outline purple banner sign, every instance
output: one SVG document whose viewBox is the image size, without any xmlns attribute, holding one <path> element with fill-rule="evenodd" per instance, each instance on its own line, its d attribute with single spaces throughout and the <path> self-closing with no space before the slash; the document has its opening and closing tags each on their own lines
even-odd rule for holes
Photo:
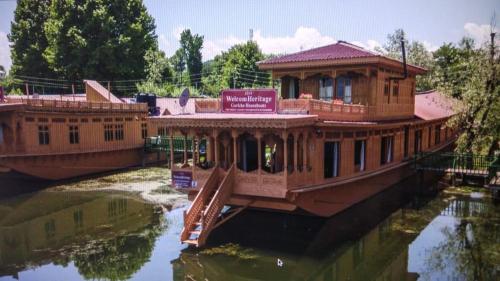
<svg viewBox="0 0 500 281">
<path fill-rule="evenodd" d="M 277 104 L 276 95 L 276 91 L 273 89 L 233 89 L 222 91 L 221 95 L 222 103 L 222 113 L 276 113 Z"/>
<path fill-rule="evenodd" d="M 177 188 L 191 188 L 193 184 L 192 172 L 191 171 L 187 171 L 173 170 L 172 173 L 172 185 Z"/>
</svg>

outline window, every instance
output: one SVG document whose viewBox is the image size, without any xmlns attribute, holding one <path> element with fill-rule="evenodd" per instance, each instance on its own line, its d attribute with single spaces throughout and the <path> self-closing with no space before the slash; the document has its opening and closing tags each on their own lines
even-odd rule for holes
<svg viewBox="0 0 500 281">
<path fill-rule="evenodd" d="M 350 78 L 342 77 L 338 77 L 337 80 L 337 94 L 336 98 L 344 101 L 344 103 L 350 104 L 352 101 L 351 80 Z"/>
<path fill-rule="evenodd" d="M 340 157 L 340 143 L 336 141 L 337 142 L 325 142 L 324 147 L 324 177 L 327 178 L 338 177 L 339 175 Z"/>
<path fill-rule="evenodd" d="M 392 162 L 393 158 L 393 136 L 388 136 L 386 137 L 382 137 L 381 140 L 381 162 L 380 160 L 381 165 L 386 164 Z"/>
<path fill-rule="evenodd" d="M 393 83 L 393 90 L 392 92 L 393 96 L 398 96 L 399 94 L 399 80 L 395 80 Z"/>
<path fill-rule="evenodd" d="M 107 125 L 104 125 L 104 137 L 105 141 L 113 141 L 113 125 L 109 124 L 105 124 Z"/>
<path fill-rule="evenodd" d="M 79 142 L 79 130 L 78 126 L 69 126 L 69 140 L 70 144 L 78 144 Z"/>
<path fill-rule="evenodd" d="M 319 83 L 319 95 L 321 100 L 327 100 L 329 101 L 333 99 L 333 79 L 328 77 L 322 77 L 324 78 L 320 78 Z"/>
<path fill-rule="evenodd" d="M 432 130 L 432 126 L 429 126 L 428 129 L 428 148 L 432 147 L 431 146 L 431 138 Z"/>
<path fill-rule="evenodd" d="M 385 79 L 384 84 L 384 95 L 389 95 L 390 93 L 390 81 L 389 79 Z"/>
<path fill-rule="evenodd" d="M 47 125 L 40 125 L 39 127 L 38 125 L 38 130 L 39 144 L 42 145 L 48 145 L 50 141 L 49 134 L 49 129 Z"/>
<path fill-rule="evenodd" d="M 288 91 L 288 98 L 290 99 L 294 99 L 299 97 L 299 83 L 298 79 L 291 77 L 290 76 Z"/>
<path fill-rule="evenodd" d="M 115 140 L 123 140 L 124 138 L 124 125 L 122 124 L 116 124 L 115 127 Z"/>
<path fill-rule="evenodd" d="M 440 142 L 440 138 L 441 130 L 440 125 L 436 125 L 435 128 L 435 145 L 439 144 Z"/>
<path fill-rule="evenodd" d="M 384 82 L 384 95 L 387 96 L 387 103 L 390 103 L 390 80 L 388 79 L 387 78 Z"/>
<path fill-rule="evenodd" d="M 158 135 L 161 136 L 167 136 L 167 129 L 164 127 L 158 127 Z"/>
<path fill-rule="evenodd" d="M 366 152 L 366 141 L 364 140 L 356 140 L 355 143 L 355 155 L 354 160 L 355 170 L 358 171 L 363 171 L 365 170 Z"/>
<path fill-rule="evenodd" d="M 147 138 L 148 134 L 147 125 L 147 123 L 141 123 L 141 135 L 143 139 Z"/>
</svg>

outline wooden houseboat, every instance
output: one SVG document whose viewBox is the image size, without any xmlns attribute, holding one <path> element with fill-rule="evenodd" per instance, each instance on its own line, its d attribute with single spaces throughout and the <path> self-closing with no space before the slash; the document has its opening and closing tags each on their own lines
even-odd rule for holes
<svg viewBox="0 0 500 281">
<path fill-rule="evenodd" d="M 132 104 L 126 103 L 113 95 L 105 88 L 95 81 L 85 81 L 86 95 L 70 95 L 64 96 L 56 95 L 41 96 L 37 98 L 30 96 L 8 96 L 7 103 L 0 103 L 0 173 L 5 178 L 13 171 L 20 173 L 25 176 L 51 180 L 55 180 L 117 169 L 139 164 L 142 162 L 141 153 L 144 142 L 143 137 L 147 137 L 147 104 Z"/>
<path fill-rule="evenodd" d="M 156 117 L 154 121 L 166 124 L 171 135 L 184 135 L 192 138 L 195 149 L 192 164 L 186 160 L 177 163 L 171 158 L 174 185 L 178 174 L 181 182 L 187 175 L 193 179 L 192 187 L 187 189 L 193 204 L 186 213 L 181 240 L 188 244 L 203 245 L 212 229 L 245 207 L 329 217 L 390 187 L 413 173 L 409 160 L 416 152 L 440 150 L 450 145 L 454 140 L 455 132 L 446 126 L 446 121 L 453 113 L 453 103 L 435 91 L 415 95 L 415 76 L 427 73 L 422 67 L 405 64 L 345 42 L 340 41 L 335 44 L 275 58 L 260 62 L 260 69 L 271 71 L 273 79 L 281 79 L 279 98 L 275 100 L 261 91 L 249 90 L 223 92 L 220 99 L 195 100 L 195 113 Z M 222 220 L 219 215 L 225 205 L 237 207 Z"/>
</svg>

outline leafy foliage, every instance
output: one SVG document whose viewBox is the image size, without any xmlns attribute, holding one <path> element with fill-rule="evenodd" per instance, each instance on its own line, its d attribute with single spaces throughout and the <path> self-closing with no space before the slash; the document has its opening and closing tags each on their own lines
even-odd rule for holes
<svg viewBox="0 0 500 281">
<path fill-rule="evenodd" d="M 232 47 L 226 52 L 222 52 L 222 54 L 215 57 L 213 61 L 208 65 L 211 69 L 210 74 L 204 77 L 203 80 L 206 92 L 212 95 L 217 95 L 223 88 L 243 88 L 262 87 L 269 86 L 270 82 L 269 78 L 269 74 L 258 69 L 257 62 L 265 59 L 266 57 L 259 48 L 256 42 L 249 41 L 243 44 L 237 44 Z"/>
<path fill-rule="evenodd" d="M 144 76 L 146 50 L 154 49 L 156 45 L 155 25 L 153 19 L 147 12 L 141 0 L 100 0 L 96 1 L 86 0 L 53 0 L 50 9 L 50 15 L 44 27 L 44 31 L 48 41 L 48 47 L 43 51 L 43 55 L 52 70 L 64 78 L 75 80 L 84 78 L 103 79 L 136 79 Z"/>
<path fill-rule="evenodd" d="M 181 34 L 180 43 L 183 54 L 183 58 L 185 62 L 188 71 L 189 77 L 190 85 L 196 85 L 200 80 L 200 76 L 202 72 L 202 57 L 201 50 L 203 46 L 204 37 L 197 34 L 192 34 L 190 30 L 186 28 Z"/>
<path fill-rule="evenodd" d="M 48 63 L 44 58 L 42 54 L 48 45 L 44 30 L 44 23 L 48 20 L 50 13 L 50 8 L 51 0 L 42 0 L 38 1 L 24 0 L 18 0 L 14 15 L 14 19 L 11 25 L 11 32 L 8 36 L 10 42 L 12 43 L 11 48 L 11 56 L 13 64 L 9 74 L 14 75 L 52 77 L 55 75 Z"/>
</svg>

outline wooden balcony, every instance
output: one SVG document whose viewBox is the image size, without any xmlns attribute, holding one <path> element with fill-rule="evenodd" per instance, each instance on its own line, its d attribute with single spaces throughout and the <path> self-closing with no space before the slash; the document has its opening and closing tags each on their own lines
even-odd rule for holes
<svg viewBox="0 0 500 281">
<path fill-rule="evenodd" d="M 366 121 L 375 119 L 375 107 L 362 105 L 344 104 L 336 104 L 331 101 L 326 101 L 310 99 L 280 99 L 278 106 L 278 114 L 293 114 L 316 115 L 323 120 L 350 121 Z M 195 102 L 196 113 L 215 113 L 220 112 L 220 99 L 200 99 Z"/>
</svg>

